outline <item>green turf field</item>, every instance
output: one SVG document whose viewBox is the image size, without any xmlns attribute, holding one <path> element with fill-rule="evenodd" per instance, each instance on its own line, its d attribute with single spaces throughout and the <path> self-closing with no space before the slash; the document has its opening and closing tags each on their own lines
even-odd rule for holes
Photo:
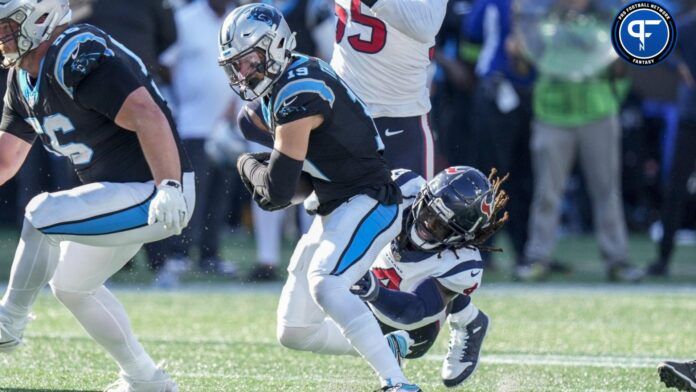
<svg viewBox="0 0 696 392">
<path fill-rule="evenodd" d="M 474 294 L 474 302 L 492 318 L 492 328 L 484 346 L 482 362 L 475 376 L 460 391 L 662 391 L 655 368 L 660 359 L 695 359 L 696 347 L 696 247 L 679 247 L 672 277 L 637 285 L 606 285 L 592 237 L 562 238 L 557 255 L 576 269 L 572 275 L 553 277 L 550 283 L 536 284 L 509 283 L 509 255 L 500 255 L 495 272 L 485 272 L 483 287 Z M 275 342 L 275 309 L 280 290 L 280 284 L 263 285 L 241 284 L 189 273 L 184 290 L 174 292 L 150 291 L 151 276 L 140 259 L 133 270 L 122 272 L 113 279 L 116 295 L 122 299 L 131 317 L 134 329 L 155 359 L 164 360 L 183 391 L 369 391 L 379 386 L 369 367 L 358 358 L 325 356 L 289 351 Z M 0 356 L 0 391 L 99 391 L 116 378 L 117 367 L 87 335 L 62 306 L 46 292 L 34 307 L 38 318 L 26 329 L 27 344 L 10 356 Z M 426 358 L 407 362 L 405 373 L 427 391 L 445 390 L 439 379 L 439 371 L 447 342 L 447 330 Z M 243 233 L 226 237 L 225 256 L 240 261 L 244 269 L 254 260 L 252 239 Z M 0 284 L 5 284 L 17 236 L 6 230 L 0 238 Z M 641 265 L 654 256 L 654 245 L 641 235 L 631 238 L 631 255 Z"/>
<path fill-rule="evenodd" d="M 478 292 L 474 301 L 492 317 L 492 329 L 485 343 L 482 365 L 464 390 L 475 391 L 657 391 L 662 390 L 654 366 L 663 358 L 690 358 L 696 356 L 696 290 L 687 288 L 664 289 L 654 285 L 633 287 L 573 285 L 572 289 L 546 285 L 539 286 L 492 284 Z M 378 387 L 369 367 L 357 358 L 324 356 L 290 351 L 275 343 L 275 308 L 280 286 L 267 286 L 260 289 L 240 287 L 234 289 L 169 293 L 131 290 L 117 292 L 131 315 L 133 326 L 147 348 L 157 360 L 166 360 L 169 369 L 184 391 L 367 391 Z M 99 390 L 115 379 L 117 368 L 97 345 L 90 340 L 63 307 L 47 294 L 41 297 L 35 310 L 38 317 L 27 329 L 27 344 L 10 356 L 0 357 L 0 389 L 18 391 L 62 390 L 67 391 Z M 439 381 L 440 361 L 446 350 L 446 335 L 442 337 L 426 358 L 407 362 L 406 374 L 428 391 L 444 390 Z"/>
</svg>

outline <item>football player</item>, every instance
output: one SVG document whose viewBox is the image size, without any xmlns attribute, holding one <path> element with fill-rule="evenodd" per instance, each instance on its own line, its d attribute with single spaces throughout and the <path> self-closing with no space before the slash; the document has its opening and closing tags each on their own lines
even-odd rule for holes
<svg viewBox="0 0 696 392">
<path fill-rule="evenodd" d="M 320 353 L 334 353 L 333 348 L 326 344 L 336 339 L 326 333 L 332 331 L 347 339 L 379 375 L 383 389 L 387 391 L 421 391 L 416 385 L 408 383 L 382 334 L 375 318 L 359 298 L 350 292 L 350 286 L 365 274 L 381 249 L 398 233 L 401 225 L 400 191 L 380 153 L 381 142 L 373 122 L 362 103 L 327 64 L 318 59 L 294 53 L 295 39 L 283 17 L 274 7 L 264 4 L 251 4 L 234 9 L 224 20 L 220 35 L 220 65 L 226 70 L 232 88 L 245 100 L 259 99 L 264 117 L 273 138 L 273 152 L 254 155 L 245 153 L 238 160 L 237 165 L 242 178 L 258 205 L 267 210 L 278 210 L 290 205 L 304 171 L 317 198 L 313 210 L 316 214 L 310 229 L 298 242 L 288 268 L 289 276 L 279 300 L 277 336 L 281 344 L 289 348 Z"/>
<path fill-rule="evenodd" d="M 473 305 L 470 296 L 481 284 L 483 265 L 479 250 L 496 250 L 481 245 L 492 235 L 502 227 L 507 220 L 507 212 L 497 218 L 509 198 L 500 187 L 507 177 L 497 178 L 494 169 L 488 178 L 474 168 L 456 165 L 439 173 L 426 184 L 423 178 L 408 170 L 394 170 L 393 175 L 404 196 L 404 225 L 399 235 L 380 253 L 370 271 L 350 289 L 368 304 L 397 353 L 404 358 L 417 358 L 423 356 L 435 342 L 442 323 L 448 322 L 450 329 L 450 345 L 440 373 L 447 388 L 457 386 L 470 377 L 477 367 L 480 350 L 489 325 L 489 317 Z M 410 339 L 398 339 L 398 343 L 411 343 L 399 346 L 394 343 L 393 335 L 408 332 Z"/>
<path fill-rule="evenodd" d="M 83 185 L 66 191 L 39 194 L 28 203 L 7 289 L 0 303 L 0 352 L 10 352 L 19 346 L 36 296 L 49 280 L 53 293 L 72 313 L 84 328 L 116 361 L 121 369 L 121 377 L 108 389 L 112 391 L 177 391 L 177 385 L 151 358 L 134 336 L 124 308 L 103 283 L 134 256 L 143 243 L 162 239 L 180 233 L 187 223 L 194 206 L 194 175 L 178 141 L 169 110 L 141 60 L 125 47 L 102 31 L 90 25 L 70 25 L 71 13 L 67 0 L 8 0 L 0 3 L 0 50 L 3 56 L 2 66 L 10 69 L 0 129 L 0 186 L 12 178 L 21 166 L 37 136 L 50 152 L 70 159 Z"/>
<path fill-rule="evenodd" d="M 436 36 L 443 22 L 448 0 L 336 0 L 335 10 L 338 17 L 334 49 L 331 64 L 338 74 L 368 106 L 385 144 L 385 157 L 391 168 L 408 168 L 429 180 L 434 175 L 434 144 L 429 119 L 431 104 L 427 85 L 429 65 L 434 54 Z"/>
</svg>

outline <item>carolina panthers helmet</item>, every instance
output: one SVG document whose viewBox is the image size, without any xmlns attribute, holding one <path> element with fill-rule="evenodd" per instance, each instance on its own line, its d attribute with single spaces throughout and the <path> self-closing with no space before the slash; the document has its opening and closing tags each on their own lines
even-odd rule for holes
<svg viewBox="0 0 696 392">
<path fill-rule="evenodd" d="M 69 23 L 71 19 L 71 11 L 67 0 L 0 0 L 0 23 L 6 23 L 12 21 L 19 25 L 18 29 L 13 29 L 12 33 L 0 38 L 1 43 L 6 43 L 13 39 L 16 43 L 17 51 L 13 53 L 3 53 L 4 58 L 2 64 L 2 68 L 8 68 L 18 64 L 19 60 L 29 52 L 35 49 L 43 42 L 49 39 L 57 26 Z"/>
<path fill-rule="evenodd" d="M 407 237 L 414 246 L 422 250 L 439 250 L 447 248 L 459 248 L 475 238 L 477 231 L 487 226 L 494 217 L 495 189 L 487 177 L 477 169 L 466 166 L 454 166 L 441 171 L 423 187 L 416 197 L 411 209 L 411 213 L 406 222 Z"/>
<path fill-rule="evenodd" d="M 296 44 L 294 34 L 280 12 L 269 4 L 255 3 L 239 7 L 232 11 L 224 20 L 219 37 L 219 46 L 220 52 L 219 65 L 223 67 L 230 81 L 230 86 L 242 99 L 250 101 L 263 96 L 269 92 L 272 85 L 282 74 L 290 60 L 291 51 L 295 48 Z M 242 74 L 242 60 L 254 52 L 261 54 L 260 60 L 252 66 L 253 72 Z"/>
</svg>

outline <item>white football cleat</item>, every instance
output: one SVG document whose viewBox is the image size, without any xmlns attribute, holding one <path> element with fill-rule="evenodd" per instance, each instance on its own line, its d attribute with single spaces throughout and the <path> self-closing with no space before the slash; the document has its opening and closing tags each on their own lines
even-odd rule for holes
<svg viewBox="0 0 696 392">
<path fill-rule="evenodd" d="M 453 327 L 450 323 L 450 341 L 447 355 L 443 363 L 441 375 L 443 382 L 446 387 L 454 387 L 462 383 L 472 375 L 478 366 L 479 358 L 481 347 L 489 326 L 489 319 L 486 314 L 479 310 L 479 314 L 468 324 L 463 328 Z"/>
<path fill-rule="evenodd" d="M 118 380 L 107 387 L 104 392 L 178 392 L 179 390 L 177 385 L 171 378 L 162 368 L 158 368 L 154 376 L 149 380 L 135 380 L 122 373 L 120 375 L 119 381 Z"/>
<path fill-rule="evenodd" d="M 24 330 L 28 322 L 34 318 L 32 315 L 27 316 L 20 320 L 14 319 L 4 311 L 4 307 L 0 306 L 0 353 L 9 353 L 15 350 L 23 343 L 22 338 Z"/>
</svg>

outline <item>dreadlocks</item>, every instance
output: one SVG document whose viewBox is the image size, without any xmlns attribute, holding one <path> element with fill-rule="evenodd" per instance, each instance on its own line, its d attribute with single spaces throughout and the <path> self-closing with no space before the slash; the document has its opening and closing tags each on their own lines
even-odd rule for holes
<svg viewBox="0 0 696 392">
<path fill-rule="evenodd" d="M 491 184 L 491 190 L 494 196 L 493 209 L 492 207 L 490 222 L 477 231 L 474 238 L 464 242 L 463 248 L 476 249 L 487 252 L 502 252 L 502 248 L 491 247 L 483 245 L 490 237 L 502 228 L 504 224 L 508 221 L 509 215 L 507 211 L 504 212 L 502 217 L 498 218 L 497 216 L 507 204 L 509 198 L 505 190 L 500 189 L 501 185 L 509 179 L 509 172 L 501 178 L 497 176 L 497 169 L 492 167 L 488 179 Z"/>
</svg>

